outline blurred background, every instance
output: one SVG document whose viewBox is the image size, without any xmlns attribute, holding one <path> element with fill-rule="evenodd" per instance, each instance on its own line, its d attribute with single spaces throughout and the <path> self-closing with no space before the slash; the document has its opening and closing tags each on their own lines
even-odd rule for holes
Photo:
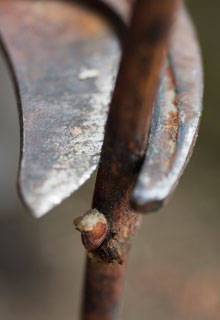
<svg viewBox="0 0 220 320">
<path fill-rule="evenodd" d="M 220 115 L 220 42 L 219 38 L 220 26 L 220 2 L 216 0 L 208 1 L 194 0 L 187 3 L 196 26 L 201 43 L 205 74 L 205 87 L 204 110 L 199 137 L 193 156 L 177 190 L 165 209 L 154 215 L 145 216 L 142 228 L 137 237 L 132 249 L 128 268 L 121 313 L 121 319 L 131 320 L 135 319 L 142 320 L 218 320 L 220 316 L 220 213 L 219 205 L 220 194 L 220 126 L 218 122 Z M 1 107 L 0 122 L 0 318 L 6 320 L 61 320 L 78 320 L 83 279 L 85 255 L 79 235 L 72 226 L 72 220 L 90 208 L 95 178 L 94 176 L 78 191 L 61 205 L 39 221 L 32 219 L 23 207 L 18 198 L 15 187 L 19 154 L 19 129 L 17 109 L 12 86 L 5 62 L 1 56 L 0 61 L 0 103 Z"/>
</svg>

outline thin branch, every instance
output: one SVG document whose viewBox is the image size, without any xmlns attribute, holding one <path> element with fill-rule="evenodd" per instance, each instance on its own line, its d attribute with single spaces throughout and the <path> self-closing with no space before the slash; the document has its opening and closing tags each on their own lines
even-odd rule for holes
<svg viewBox="0 0 220 320">
<path fill-rule="evenodd" d="M 132 239 L 140 223 L 141 216 L 135 213 L 130 206 L 130 197 L 143 161 L 145 153 L 153 106 L 158 84 L 161 69 L 165 56 L 168 37 L 179 0 L 138 0 L 135 4 L 131 24 L 124 49 L 106 126 L 105 135 L 95 189 L 93 203 L 93 209 L 75 221 L 77 229 L 81 231 L 83 243 L 88 251 L 89 258 L 87 264 L 87 269 L 82 320 L 100 319 L 104 320 L 115 319 L 120 298 L 124 268 L 123 263 L 127 258 Z"/>
</svg>

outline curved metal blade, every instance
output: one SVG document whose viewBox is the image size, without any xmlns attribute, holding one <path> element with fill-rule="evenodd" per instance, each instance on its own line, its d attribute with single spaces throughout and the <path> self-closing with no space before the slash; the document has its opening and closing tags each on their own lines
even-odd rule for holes
<svg viewBox="0 0 220 320">
<path fill-rule="evenodd" d="M 111 92 L 113 85 L 119 57 L 120 56 L 117 39 L 111 30 L 101 17 L 75 4 L 62 1 L 0 1 L 0 23 L 1 37 L 16 77 L 21 108 L 22 144 L 20 170 L 18 182 L 21 196 L 25 203 L 36 217 L 40 217 L 62 201 L 85 182 L 96 168 L 103 139 L 104 126 Z"/>
<path fill-rule="evenodd" d="M 165 200 L 170 196 L 177 184 L 192 153 L 197 135 L 202 108 L 203 84 L 203 79 L 199 46 L 195 34 L 192 24 L 186 12 L 182 9 L 179 13 L 174 27 L 169 50 L 167 67 L 166 66 L 155 105 L 146 158 L 139 176 L 137 184 L 133 193 L 132 202 L 135 209 L 144 212 L 148 212 L 157 210 L 163 205 Z"/>
</svg>

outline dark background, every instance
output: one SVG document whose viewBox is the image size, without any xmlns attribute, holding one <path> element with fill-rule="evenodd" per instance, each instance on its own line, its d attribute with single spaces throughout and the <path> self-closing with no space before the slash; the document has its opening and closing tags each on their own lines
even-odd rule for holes
<svg viewBox="0 0 220 320">
<path fill-rule="evenodd" d="M 220 4 L 218 0 L 206 1 L 193 0 L 187 3 L 195 22 L 201 43 L 205 74 L 205 87 L 204 110 L 199 137 L 194 154 L 177 190 L 166 208 L 156 214 L 145 217 L 143 226 L 134 244 L 128 269 L 121 319 L 132 320 L 218 320 L 220 316 L 220 214 L 219 206 L 220 192 L 220 128 L 219 124 L 220 110 Z M 1 107 L 0 124 L 0 318 L 6 320 L 58 320 L 62 319 L 67 320 L 77 319 L 79 308 L 83 277 L 85 255 L 81 243 L 79 234 L 75 231 L 72 225 L 73 218 L 82 214 L 90 207 L 94 181 L 94 177 L 69 199 L 42 219 L 38 220 L 32 219 L 21 205 L 17 195 L 15 186 L 19 153 L 19 129 L 15 98 L 5 63 L 0 59 L 0 103 Z"/>
</svg>

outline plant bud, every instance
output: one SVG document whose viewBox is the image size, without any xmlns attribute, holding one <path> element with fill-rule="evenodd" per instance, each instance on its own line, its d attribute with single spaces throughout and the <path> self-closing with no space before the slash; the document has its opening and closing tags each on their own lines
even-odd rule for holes
<svg viewBox="0 0 220 320">
<path fill-rule="evenodd" d="M 92 209 L 87 212 L 81 217 L 78 218 L 74 220 L 74 224 L 77 230 L 81 232 L 82 241 L 86 249 L 90 251 L 96 249 L 101 245 L 105 238 L 108 232 L 108 224 L 105 216 L 96 209 Z"/>
</svg>

